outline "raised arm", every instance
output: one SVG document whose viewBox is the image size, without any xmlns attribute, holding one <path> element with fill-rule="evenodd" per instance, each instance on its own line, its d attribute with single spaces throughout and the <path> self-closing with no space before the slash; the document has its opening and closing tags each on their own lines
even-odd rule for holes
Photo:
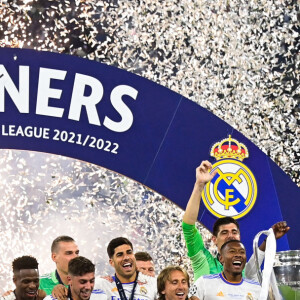
<svg viewBox="0 0 300 300">
<path fill-rule="evenodd" d="M 254 257 L 253 253 L 246 265 L 245 272 L 245 276 L 246 278 L 258 281 L 257 274 L 256 266 Z M 281 221 L 276 223 L 272 226 L 276 240 L 280 238 L 286 234 L 290 229 L 290 228 L 285 221 Z M 266 246 L 266 240 L 264 240 L 259 247 L 258 256 L 258 261 L 260 267 L 264 259 L 264 254 Z"/>
<path fill-rule="evenodd" d="M 196 181 L 191 195 L 187 205 L 186 208 L 185 213 L 183 217 L 183 222 L 187 224 L 194 225 L 197 220 L 198 215 L 199 211 L 202 192 L 204 188 L 206 183 L 210 181 L 214 176 L 216 174 L 216 170 L 214 173 L 210 174 L 212 167 L 211 163 L 208 161 L 202 161 L 200 165 L 196 170 Z"/>
<path fill-rule="evenodd" d="M 288 227 L 286 221 L 282 221 L 275 223 L 272 227 L 276 240 L 280 238 L 286 234 L 290 229 L 290 227 Z M 266 240 L 264 240 L 260 246 L 259 245 L 259 249 L 262 251 L 265 251 L 266 245 Z"/>
</svg>

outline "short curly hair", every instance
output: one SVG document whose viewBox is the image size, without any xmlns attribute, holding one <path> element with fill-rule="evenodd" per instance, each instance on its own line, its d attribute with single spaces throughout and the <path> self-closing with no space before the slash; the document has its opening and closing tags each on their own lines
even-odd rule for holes
<svg viewBox="0 0 300 300">
<path fill-rule="evenodd" d="M 77 276 L 82 276 L 88 273 L 94 273 L 95 271 L 95 265 L 88 259 L 84 257 L 80 256 L 79 256 L 70 260 L 68 266 L 68 272 L 70 275 Z"/>
<path fill-rule="evenodd" d="M 14 260 L 12 263 L 13 272 L 19 271 L 23 269 L 38 269 L 38 264 L 37 259 L 31 256 L 23 256 L 15 259 Z"/>
</svg>

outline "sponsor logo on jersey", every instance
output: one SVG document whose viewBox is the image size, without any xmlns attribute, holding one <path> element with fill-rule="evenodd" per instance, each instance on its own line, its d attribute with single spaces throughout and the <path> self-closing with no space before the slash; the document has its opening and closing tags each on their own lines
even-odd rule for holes
<svg viewBox="0 0 300 300">
<path fill-rule="evenodd" d="M 211 149 L 211 156 L 215 157 L 217 161 L 213 166 L 212 172 L 217 171 L 217 173 L 211 181 L 206 185 L 202 195 L 203 200 L 206 207 L 211 213 L 217 217 L 222 217 L 229 216 L 237 219 L 246 215 L 252 208 L 255 203 L 257 195 L 257 187 L 256 180 L 252 172 L 246 165 L 241 162 L 245 159 L 249 157 L 248 149 L 244 144 L 240 143 L 229 135 L 229 137 L 213 145 Z"/>
<path fill-rule="evenodd" d="M 224 297 L 224 295 L 222 291 L 221 291 L 217 293 L 216 296 Z"/>
</svg>

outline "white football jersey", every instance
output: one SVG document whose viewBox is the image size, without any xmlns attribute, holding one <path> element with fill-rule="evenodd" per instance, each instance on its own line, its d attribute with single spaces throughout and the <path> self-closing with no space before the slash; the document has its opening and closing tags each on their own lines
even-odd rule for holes
<svg viewBox="0 0 300 300">
<path fill-rule="evenodd" d="M 92 292 L 89 300 L 105 300 L 107 299 L 105 294 L 100 289 L 100 291 L 94 288 L 94 290 Z M 44 300 L 58 300 L 52 296 L 53 295 L 49 295 L 45 297 Z M 69 297 L 66 299 L 71 300 Z"/>
<path fill-rule="evenodd" d="M 157 287 L 156 278 L 152 277 L 139 273 L 136 287 L 133 300 L 155 300 L 157 293 Z M 95 278 L 95 289 L 102 292 L 107 296 L 106 300 L 121 300 L 115 281 L 111 282 L 103 278 Z M 134 282 L 129 283 L 123 283 L 123 288 L 126 296 L 128 300 L 130 299 L 131 293 L 133 288 Z M 114 275 L 113 278 L 114 280 Z"/>
<path fill-rule="evenodd" d="M 234 283 L 227 281 L 223 276 L 221 272 L 220 274 L 216 274 L 206 275 L 201 277 L 196 280 L 190 291 L 190 296 L 195 296 L 202 300 L 258 300 L 261 288 L 257 282 L 243 278 L 240 283 Z"/>
</svg>

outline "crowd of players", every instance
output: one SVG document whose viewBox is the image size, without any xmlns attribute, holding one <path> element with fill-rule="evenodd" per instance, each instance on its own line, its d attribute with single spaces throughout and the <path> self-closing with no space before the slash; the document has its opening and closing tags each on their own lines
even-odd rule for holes
<svg viewBox="0 0 300 300">
<path fill-rule="evenodd" d="M 108 245 L 107 250 L 110 265 L 114 268 L 115 272 L 114 276 L 95 277 L 95 265 L 87 258 L 80 256 L 78 247 L 74 239 L 68 236 L 59 236 L 53 242 L 51 248 L 52 259 L 56 265 L 56 269 L 51 273 L 39 276 L 37 260 L 31 256 L 23 256 L 15 259 L 12 264 L 15 289 L 4 294 L 1 300 L 105 300 L 184 300 L 190 297 L 194 300 L 242 299 L 253 300 L 259 299 L 261 287 L 256 281 L 256 271 L 252 256 L 247 264 L 246 250 L 240 239 L 239 223 L 230 217 L 219 218 L 216 222 L 213 229 L 213 240 L 219 252 L 215 258 L 205 247 L 201 236 L 195 225 L 199 210 L 202 192 L 206 183 L 210 181 L 215 174 L 208 172 L 213 168 L 208 161 L 203 161 L 196 171 L 196 181 L 183 218 L 182 226 L 187 248 L 194 274 L 194 284 L 190 286 L 191 282 L 188 273 L 181 266 L 168 266 L 159 273 L 156 278 L 155 265 L 150 255 L 145 252 L 134 253 L 134 248 L 132 244 L 127 238 L 119 237 L 112 239 Z M 290 229 L 285 222 L 278 222 L 272 226 L 276 239 L 280 238 Z M 264 260 L 265 240 L 260 246 L 258 252 L 259 264 Z"/>
</svg>

